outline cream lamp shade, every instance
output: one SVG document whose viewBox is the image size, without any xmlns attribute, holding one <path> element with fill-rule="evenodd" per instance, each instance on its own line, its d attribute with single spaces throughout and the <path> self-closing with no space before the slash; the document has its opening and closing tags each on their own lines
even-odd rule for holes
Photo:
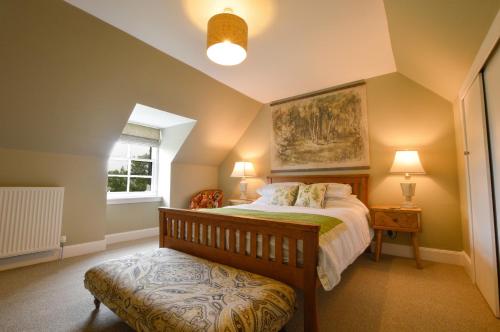
<svg viewBox="0 0 500 332">
<path fill-rule="evenodd" d="M 396 151 L 394 159 L 392 166 L 390 170 L 391 173 L 402 174 L 408 174 L 406 175 L 415 174 L 425 174 L 425 170 L 424 170 L 420 161 L 418 151 L 401 150 L 403 151 Z"/>
<path fill-rule="evenodd" d="M 253 164 L 249 162 L 240 161 L 235 163 L 231 176 L 232 177 L 239 177 L 243 178 L 248 177 L 252 177 L 256 175 L 256 173 Z"/>
<path fill-rule="evenodd" d="M 228 66 L 237 65 L 244 61 L 247 55 L 248 27 L 245 21 L 240 17 L 233 14 L 231 8 L 226 8 L 223 13 L 215 15 L 208 20 L 207 33 L 207 55 L 210 60 L 218 64 Z"/>
<path fill-rule="evenodd" d="M 393 163 L 390 172 L 397 174 L 405 174 L 406 179 L 410 179 L 410 174 L 425 174 L 425 172 L 420 161 L 418 151 L 411 150 L 399 150 L 401 151 L 396 151 Z M 416 182 L 401 182 L 400 184 L 403 196 L 405 197 L 405 201 L 401 204 L 401 208 L 416 208 L 417 206 L 413 201 L 412 203 L 412 198 L 415 194 L 416 186 Z"/>
<path fill-rule="evenodd" d="M 246 194 L 247 190 L 247 186 L 248 184 L 245 179 L 247 177 L 252 177 L 256 175 L 256 173 L 253 164 L 249 162 L 240 161 L 235 163 L 231 177 L 240 177 L 241 179 L 239 186 L 240 190 L 240 199 L 244 200 L 248 199 Z"/>
</svg>

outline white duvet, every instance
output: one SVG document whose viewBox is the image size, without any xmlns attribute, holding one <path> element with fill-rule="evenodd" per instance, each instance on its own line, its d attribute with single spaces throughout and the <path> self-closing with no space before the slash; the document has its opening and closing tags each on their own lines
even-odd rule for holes
<svg viewBox="0 0 500 332">
<path fill-rule="evenodd" d="M 335 200 L 327 208 L 321 209 L 291 206 L 281 206 L 269 205 L 258 202 L 230 207 L 232 208 L 258 210 L 274 212 L 303 213 L 315 214 L 329 216 L 337 218 L 344 222 L 319 237 L 319 260 L 317 270 L 319 278 L 325 290 L 331 290 L 338 284 L 341 278 L 341 274 L 370 244 L 373 234 L 368 224 L 368 210 L 365 205 L 354 196 L 348 198 Z M 298 247 L 298 259 L 302 255 L 300 247 Z"/>
</svg>

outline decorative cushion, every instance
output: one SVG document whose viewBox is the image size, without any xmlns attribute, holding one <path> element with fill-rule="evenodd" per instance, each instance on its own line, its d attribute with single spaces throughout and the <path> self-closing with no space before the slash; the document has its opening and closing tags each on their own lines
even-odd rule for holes
<svg viewBox="0 0 500 332">
<path fill-rule="evenodd" d="M 289 206 L 294 204 L 297 194 L 299 186 L 295 185 L 296 186 L 285 186 L 277 187 L 274 192 L 271 198 L 270 199 L 270 204 L 273 205 Z"/>
<path fill-rule="evenodd" d="M 297 199 L 294 206 L 298 206 L 314 208 L 322 208 L 325 195 L 327 188 L 326 184 L 315 183 L 317 184 L 303 185 L 299 186 L 299 189 Z"/>
<path fill-rule="evenodd" d="M 137 254 L 119 259 L 110 260 L 86 271 L 84 283 L 86 288 L 99 300 L 137 331 L 279 331 L 293 315 L 296 297 L 292 288 L 278 281 L 220 264 L 215 263 L 171 249 L 161 248 L 148 253 Z"/>
<path fill-rule="evenodd" d="M 192 197 L 190 204 L 190 209 L 209 208 L 213 208 L 222 207 L 223 191 L 216 189 L 212 190 L 204 190 L 199 192 Z"/>
</svg>

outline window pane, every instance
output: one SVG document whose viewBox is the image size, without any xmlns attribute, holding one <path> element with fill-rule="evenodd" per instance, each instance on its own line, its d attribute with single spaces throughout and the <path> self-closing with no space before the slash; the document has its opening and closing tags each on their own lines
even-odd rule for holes
<svg viewBox="0 0 500 332">
<path fill-rule="evenodd" d="M 124 160 L 125 161 L 117 160 L 108 160 L 108 174 L 123 175 L 127 175 L 128 173 L 128 161 Z"/>
<path fill-rule="evenodd" d="M 127 151 L 127 144 L 120 143 L 116 143 L 111 153 L 111 158 L 128 158 Z"/>
<path fill-rule="evenodd" d="M 152 162 L 135 161 L 131 161 L 131 175 L 142 175 L 151 176 L 152 174 Z"/>
<path fill-rule="evenodd" d="M 132 159 L 151 159 L 152 152 L 152 148 L 150 146 L 144 145 L 130 145 L 131 160 Z"/>
<path fill-rule="evenodd" d="M 130 192 L 140 192 L 151 191 L 151 178 L 132 178 L 131 176 L 130 181 Z"/>
<path fill-rule="evenodd" d="M 125 177 L 114 177 L 110 176 L 112 177 L 108 177 L 108 192 L 126 192 L 127 190 L 127 178 Z"/>
</svg>

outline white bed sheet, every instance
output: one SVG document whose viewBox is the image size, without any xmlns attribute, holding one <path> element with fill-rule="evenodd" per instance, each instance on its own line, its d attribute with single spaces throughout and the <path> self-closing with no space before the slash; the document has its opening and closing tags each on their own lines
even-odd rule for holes
<svg viewBox="0 0 500 332">
<path fill-rule="evenodd" d="M 329 216 L 337 218 L 344 222 L 319 237 L 319 246 L 318 265 L 317 269 L 318 275 L 324 289 L 329 290 L 333 289 L 341 280 L 341 274 L 357 257 L 363 253 L 370 244 L 373 237 L 373 232 L 369 227 L 368 221 L 369 213 L 365 205 L 354 196 L 348 198 L 335 200 L 332 207 L 321 209 L 291 206 L 281 206 L 269 205 L 256 202 L 254 203 L 235 206 L 228 206 L 228 208 L 232 208 L 267 211 L 272 212 L 305 213 Z M 298 259 L 302 255 L 301 248 L 298 248 Z"/>
</svg>

